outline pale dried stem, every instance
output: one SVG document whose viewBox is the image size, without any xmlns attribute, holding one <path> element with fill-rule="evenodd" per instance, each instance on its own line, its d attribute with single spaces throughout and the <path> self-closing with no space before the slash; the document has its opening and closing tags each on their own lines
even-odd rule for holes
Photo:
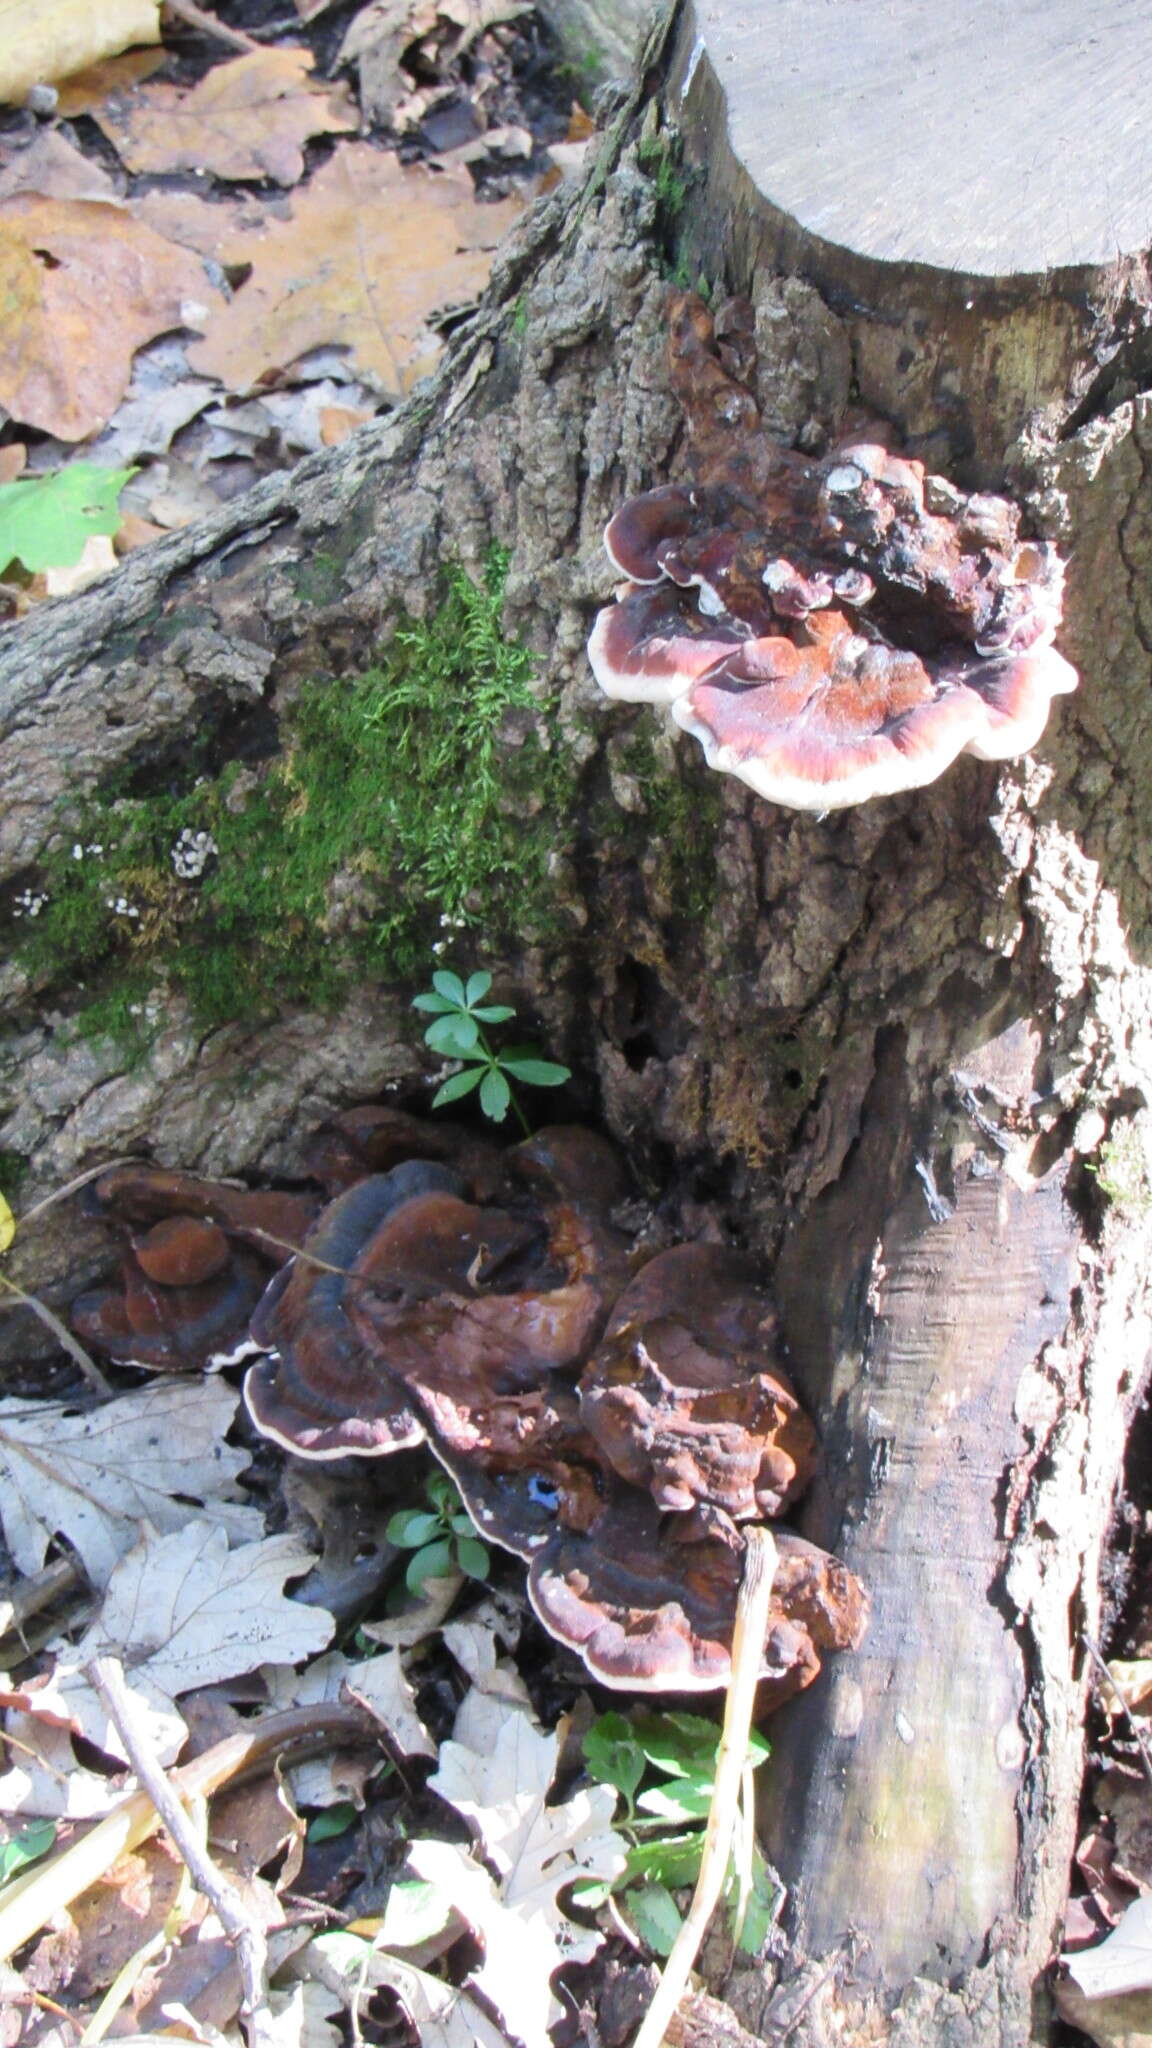
<svg viewBox="0 0 1152 2048">
<path fill-rule="evenodd" d="M 37 1297 L 24 1291 L 5 1275 L 0 1274 L 0 1287 L 16 1301 L 31 1310 L 51 1332 L 96 1392 L 105 1400 L 111 1399 L 113 1390 L 85 1349 L 49 1307 Z"/>
<path fill-rule="evenodd" d="M 175 17 L 215 39 L 241 51 L 254 52 L 263 46 L 244 32 L 223 23 L 213 14 L 196 5 L 194 0 L 164 0 L 164 9 L 167 14 Z"/>
<path fill-rule="evenodd" d="M 35 1935 L 54 1914 L 99 1882 L 121 1854 L 134 1849 L 156 1832 L 161 1820 L 147 1792 L 133 1792 L 83 1836 L 21 1873 L 0 1891 L 0 1963 Z M 361 1742 L 374 1747 L 379 1736 L 360 1709 L 341 1703 L 325 1703 L 270 1715 L 251 1728 L 228 1737 L 171 1773 L 171 1782 L 179 1798 L 205 1797 L 223 1785 L 253 1774 L 290 1751 L 294 1762 L 339 1743 L 345 1746 Z"/>
<path fill-rule="evenodd" d="M 87 1674 L 113 1722 L 134 1771 L 198 1889 L 210 1903 L 236 1954 L 242 1985 L 242 2014 L 251 2048 L 276 2048 L 276 2022 L 268 2004 L 266 1973 L 267 1947 L 263 1931 L 255 1924 L 235 1886 L 215 1866 L 188 1813 L 148 1745 L 118 1657 L 100 1654 L 87 1665 Z"/>
<path fill-rule="evenodd" d="M 650 2007 L 632 2048 L 659 2048 L 684 1992 L 709 1923 L 723 1890 L 737 1814 L 778 1555 L 774 1540 L 769 1529 L 755 1524 L 747 1529 L 744 1566 L 734 1628 L 730 1678 L 712 1798 L 706 1825 L 700 1870 L 691 1905 L 667 1960 Z"/>
</svg>

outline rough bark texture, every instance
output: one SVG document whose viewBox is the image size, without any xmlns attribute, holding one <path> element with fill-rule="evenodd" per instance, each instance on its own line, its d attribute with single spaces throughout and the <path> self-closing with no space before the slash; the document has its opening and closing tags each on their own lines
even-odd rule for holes
<svg viewBox="0 0 1152 2048">
<path fill-rule="evenodd" d="M 389 617 L 427 605 L 440 561 L 479 566 L 493 538 L 512 547 L 507 624 L 538 652 L 541 717 L 570 770 L 570 803 L 556 822 L 547 940 L 484 933 L 483 949 L 582 1077 L 587 1101 L 689 1222 L 706 1195 L 738 1239 L 778 1264 L 778 1288 L 800 1382 L 824 1426 L 828 1466 L 802 1522 L 870 1582 L 876 1607 L 869 1643 L 781 1716 L 764 1825 L 792 1892 L 796 1945 L 784 1972 L 739 1971 L 727 1995 L 760 2038 L 1002 2048 L 1047 2036 L 1044 1979 L 1066 1886 L 1082 1758 L 1083 1627 L 1097 1624 L 1098 1572 L 1130 1405 L 1146 1359 L 1152 1240 L 1152 858 L 1142 821 L 1152 787 L 1151 402 L 1138 392 L 1058 442 L 1050 427 L 1093 393 L 1090 327 L 1038 368 L 1047 431 L 1030 433 L 1015 393 L 1011 471 L 1072 562 L 1064 650 L 1083 670 L 1080 695 L 1061 701 L 1038 757 L 997 770 L 966 758 L 930 789 L 817 820 L 768 807 L 662 731 L 651 712 L 598 701 L 582 653 L 591 610 L 612 588 L 599 532 L 621 497 L 676 473 L 679 421 L 665 384 L 658 192 L 638 166 L 626 116 L 582 199 L 547 201 L 500 263 L 489 303 L 428 394 L 401 414 L 137 559 L 92 593 L 47 609 L 0 641 L 0 858 L 9 902 L 74 816 L 78 792 L 258 703 L 285 704 L 302 677 L 362 667 Z M 289 1174 L 315 1114 L 419 1073 L 401 986 L 359 993 L 336 1018 L 302 1014 L 201 1033 L 175 1001 L 150 1059 L 128 1070 L 113 1047 L 69 1040 L 70 990 L 34 988 L 11 966 L 0 1065 L 0 1142 L 33 1160 L 26 1200 L 107 1154 L 146 1149 L 165 1163 Z M 833 428 L 858 375 L 875 403 L 903 417 L 951 342 L 940 302 L 898 380 L 888 327 L 832 308 L 808 276 L 751 265 L 741 242 L 725 244 L 726 282 L 751 286 L 782 434 Z M 977 346 L 956 350 L 953 454 L 1000 476 L 1006 402 Z M 18 1276 L 59 1295 L 100 1257 L 71 1221 L 28 1240 Z"/>
</svg>

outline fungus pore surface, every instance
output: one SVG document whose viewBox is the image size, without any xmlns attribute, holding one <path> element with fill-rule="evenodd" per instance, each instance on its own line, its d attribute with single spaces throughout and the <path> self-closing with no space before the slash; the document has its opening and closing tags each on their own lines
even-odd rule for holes
<svg viewBox="0 0 1152 2048">
<path fill-rule="evenodd" d="M 259 1351 L 244 1384 L 254 1426 L 289 1452 L 312 1459 L 383 1455 L 425 1441 L 451 1474 L 481 1533 L 529 1562 L 528 1594 L 542 1622 L 606 1684 L 653 1691 L 701 1691 L 726 1684 L 747 1521 L 782 1513 L 816 1470 L 817 1437 L 789 1382 L 772 1302 L 750 1260 L 722 1245 L 686 1243 L 643 1260 L 614 1219 L 630 1183 L 622 1161 L 606 1140 L 577 1126 L 554 1127 L 504 1151 L 466 1131 L 370 1107 L 335 1116 L 304 1150 L 322 1194 L 266 1195 L 150 1168 L 113 1170 L 96 1181 L 88 1202 L 125 1240 L 119 1284 L 77 1302 L 73 1319 L 85 1337 L 122 1362 L 201 1369 Z M 779 1702 L 815 1677 L 822 1652 L 858 1643 L 868 1615 L 864 1589 L 838 1561 L 786 1532 L 761 1669 L 765 1704 Z"/>
<path fill-rule="evenodd" d="M 818 813 L 927 784 L 963 752 L 994 761 L 1027 753 L 1042 736 L 1052 698 L 1076 688 L 1077 673 L 1052 645 L 1061 615 L 1064 566 L 1051 544 L 1021 537 L 1019 508 L 1002 496 L 967 494 L 884 445 L 865 423 L 817 462 L 779 445 L 763 433 L 752 388 L 756 366 L 751 307 L 731 300 L 712 314 L 696 296 L 677 292 L 671 303 L 670 377 L 686 417 L 688 480 L 659 487 L 625 503 L 606 527 L 605 548 L 625 581 L 595 622 L 587 648 L 595 679 L 609 697 L 667 706 L 675 723 L 700 741 L 710 766 L 735 775 L 771 802 Z"/>
</svg>

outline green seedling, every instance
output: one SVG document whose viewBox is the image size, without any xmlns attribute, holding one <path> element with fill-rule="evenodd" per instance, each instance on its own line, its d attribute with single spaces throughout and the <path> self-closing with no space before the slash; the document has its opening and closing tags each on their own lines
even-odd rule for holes
<svg viewBox="0 0 1152 2048">
<path fill-rule="evenodd" d="M 486 970 L 473 973 L 466 983 L 452 971 L 439 970 L 432 975 L 432 989 L 415 997 L 413 1007 L 435 1017 L 424 1033 L 425 1043 L 438 1054 L 463 1061 L 462 1069 L 443 1082 L 433 1098 L 433 1108 L 455 1101 L 478 1089 L 483 1113 L 494 1122 L 503 1122 L 510 1106 L 527 1137 L 531 1130 L 511 1083 L 515 1081 L 542 1087 L 562 1086 L 571 1076 L 568 1067 L 544 1059 L 536 1046 L 520 1045 L 494 1050 L 484 1027 L 508 1022 L 516 1016 L 510 1005 L 485 1003 L 493 978 Z"/>
<path fill-rule="evenodd" d="M 399 1510 L 390 1517 L 386 1532 L 388 1541 L 401 1549 L 414 1551 L 406 1567 L 405 1580 L 410 1591 L 417 1595 L 427 1579 L 444 1577 L 457 1570 L 476 1580 L 487 1580 L 490 1568 L 490 1555 L 462 1504 L 456 1487 L 444 1472 L 431 1473 L 424 1484 L 428 1507 Z"/>
<path fill-rule="evenodd" d="M 609 1711 L 592 1725 L 584 1740 L 585 1765 L 592 1777 L 615 1788 L 623 1806 L 614 1823 L 630 1844 L 625 1869 L 613 1885 L 588 1885 L 577 1891 L 578 1903 L 591 1908 L 603 1903 L 610 1890 L 617 1895 L 639 1933 L 656 1954 L 668 1955 L 679 1931 L 682 1917 L 673 1893 L 695 1885 L 703 1849 L 705 1825 L 712 1799 L 720 1732 L 715 1723 L 686 1712 L 623 1714 Z M 744 1887 L 734 1864 L 729 1868 L 725 1896 L 737 1945 L 747 1953 L 758 1954 L 772 1922 L 773 1889 L 762 1854 L 749 1840 Z M 754 1770 L 768 1758 L 769 1746 L 754 1733 L 749 1740 L 749 1766 Z"/>
</svg>

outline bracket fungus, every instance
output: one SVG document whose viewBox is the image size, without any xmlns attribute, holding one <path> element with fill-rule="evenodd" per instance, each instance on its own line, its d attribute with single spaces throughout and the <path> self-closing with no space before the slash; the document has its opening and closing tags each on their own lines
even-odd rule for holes
<svg viewBox="0 0 1152 2048">
<path fill-rule="evenodd" d="M 214 1305 L 213 1289 L 246 1289 L 239 1328 L 230 1296 L 228 1334 L 234 1353 L 260 1351 L 245 1378 L 245 1404 L 255 1428 L 292 1453 L 310 1459 L 384 1455 L 424 1441 L 452 1475 L 481 1533 L 528 1561 L 528 1595 L 545 1626 L 607 1684 L 647 1690 L 700 1691 L 726 1684 L 744 1546 L 741 1523 L 782 1513 L 814 1474 L 818 1441 L 787 1377 L 774 1309 L 751 1261 L 715 1244 L 681 1244 L 639 1265 L 611 1213 L 629 1187 L 622 1160 L 605 1139 L 573 1126 L 545 1130 L 507 1150 L 387 1111 L 355 1110 L 330 1121 L 306 1148 L 311 1170 L 334 1191 L 330 1199 L 255 1194 L 143 1168 L 110 1173 L 95 1183 L 94 1206 L 132 1236 L 119 1288 L 78 1303 L 73 1319 L 112 1356 L 166 1366 L 219 1360 L 200 1323 L 186 1325 L 189 1296 Z M 867 1596 L 843 1564 L 785 1532 L 761 1670 L 767 1705 L 811 1682 L 824 1651 L 856 1645 L 867 1621 Z M 166 1320 L 146 1355 L 135 1332 L 160 1297 Z M 269 1279 L 268 1230 L 299 1246 Z"/>
<path fill-rule="evenodd" d="M 1052 545 L 1020 537 L 1020 510 L 1005 497 L 965 493 L 864 433 L 843 440 L 818 462 L 781 447 L 763 433 L 749 382 L 756 372 L 747 302 L 731 301 L 714 316 L 691 294 L 677 294 L 671 307 L 671 381 L 687 417 L 689 481 L 664 485 L 626 502 L 607 524 L 604 548 L 625 582 L 596 619 L 587 648 L 593 674 L 607 696 L 666 706 L 676 724 L 699 739 L 710 766 L 735 775 L 769 801 L 818 814 L 927 784 L 964 751 L 989 761 L 1013 758 L 1032 749 L 1045 729 L 1052 697 L 1075 689 L 1077 673 L 1052 645 L 1061 615 L 1063 564 Z"/>
</svg>

